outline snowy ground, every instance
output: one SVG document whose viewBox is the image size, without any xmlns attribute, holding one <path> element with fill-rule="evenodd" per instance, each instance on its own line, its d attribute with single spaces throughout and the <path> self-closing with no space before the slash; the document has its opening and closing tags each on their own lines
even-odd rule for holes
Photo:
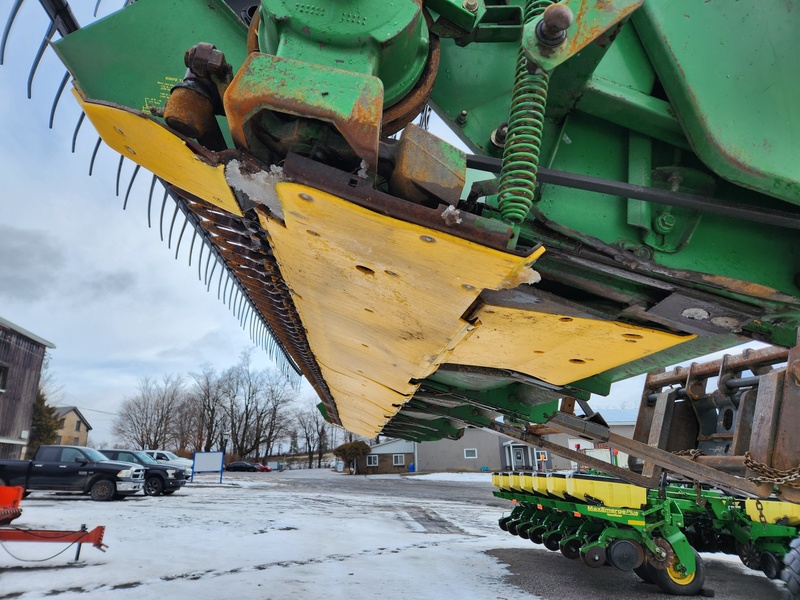
<svg viewBox="0 0 800 600">
<path fill-rule="evenodd" d="M 122 502 L 96 503 L 80 496 L 34 494 L 23 502 L 24 514 L 14 525 L 44 528 L 76 528 L 81 524 L 107 526 L 105 541 L 109 547 L 105 554 L 85 546 L 80 564 L 72 565 L 73 548 L 47 562 L 20 562 L 0 549 L 0 599 L 70 598 L 189 598 L 193 600 L 238 598 L 277 599 L 445 598 L 526 600 L 551 597 L 546 588 L 519 588 L 510 584 L 506 564 L 485 552 L 498 549 L 532 553 L 531 543 L 498 530 L 496 523 L 503 510 L 492 497 L 489 474 L 357 478 L 321 470 L 226 475 L 222 484 L 208 474 L 171 497 L 132 497 Z M 7 543 L 3 547 L 21 559 L 39 560 L 60 551 L 62 545 Z M 543 549 L 534 555 L 562 559 L 557 568 L 577 565 Z M 438 487 L 453 486 L 453 500 L 438 499 Z M 585 585 L 591 587 L 590 570 L 578 564 Z M 653 587 L 639 585 L 653 599 L 662 597 Z M 468 498 L 470 488 L 478 499 L 486 493 L 486 505 Z M 778 587 L 762 578 L 764 584 L 778 596 Z M 542 590 L 538 597 L 522 589 Z"/>
<path fill-rule="evenodd" d="M 296 477 L 349 477 L 324 471 L 298 471 L 279 474 L 226 474 L 222 485 L 215 484 L 210 476 L 203 476 L 209 483 L 196 483 L 170 497 L 132 497 L 122 502 L 96 503 L 82 497 L 35 494 L 23 503 L 24 514 L 14 525 L 47 528 L 106 525 L 106 554 L 87 546 L 82 552 L 83 566 L 70 566 L 73 550 L 45 563 L 21 563 L 0 551 L 0 598 L 114 598 L 169 597 L 218 600 L 224 598 L 320 598 L 341 599 L 385 597 L 429 598 L 438 594 L 442 582 L 448 582 L 447 597 L 476 598 L 520 597 L 518 592 L 500 582 L 503 572 L 497 561 L 480 552 L 497 545 L 496 510 L 450 502 L 415 504 L 384 497 L 288 491 L 282 481 Z M 53 554 L 62 547 L 52 544 L 4 544 L 16 556 L 34 561 Z"/>
</svg>

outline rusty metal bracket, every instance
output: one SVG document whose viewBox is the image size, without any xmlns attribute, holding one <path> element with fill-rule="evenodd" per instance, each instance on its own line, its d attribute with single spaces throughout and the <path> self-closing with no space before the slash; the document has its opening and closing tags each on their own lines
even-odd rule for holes
<svg viewBox="0 0 800 600">
<path fill-rule="evenodd" d="M 549 441 L 534 432 L 530 427 L 526 429 L 494 421 L 486 428 L 486 430 L 512 438 L 530 446 L 547 450 L 567 458 L 640 486 L 651 488 L 658 485 L 660 474 L 652 477 L 646 477 L 620 467 Z"/>
<path fill-rule="evenodd" d="M 597 436 L 596 439 L 606 441 L 611 445 L 632 455 L 640 457 L 664 469 L 689 478 L 754 496 L 764 496 L 764 488 L 746 479 L 729 474 L 638 441 L 613 433 L 606 428 L 593 423 L 590 429 L 581 419 L 557 412 L 548 422 L 549 425 L 563 432 L 586 437 Z"/>
<path fill-rule="evenodd" d="M 239 148 L 249 148 L 248 131 L 253 125 L 248 123 L 260 112 L 267 110 L 309 119 L 315 119 L 332 124 L 366 165 L 366 171 L 374 172 L 378 162 L 378 151 L 383 105 L 383 85 L 378 78 L 348 71 L 260 53 L 252 53 L 245 61 L 226 91 L 223 101 L 233 140 Z"/>
<path fill-rule="evenodd" d="M 621 22 L 642 5 L 643 0 L 565 0 L 559 4 L 554 4 L 540 17 L 533 19 L 524 26 L 522 44 L 526 58 L 545 71 L 550 71 L 580 51 L 607 31 Z M 569 12 L 574 16 L 574 22 L 562 16 Z"/>
</svg>

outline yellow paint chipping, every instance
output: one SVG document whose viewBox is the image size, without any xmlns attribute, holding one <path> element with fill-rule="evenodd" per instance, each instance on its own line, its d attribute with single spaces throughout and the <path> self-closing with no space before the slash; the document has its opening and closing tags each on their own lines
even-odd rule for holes
<svg viewBox="0 0 800 600">
<path fill-rule="evenodd" d="M 536 277 L 529 265 L 544 251 L 539 249 L 526 258 L 496 250 L 450 235 L 378 214 L 308 186 L 286 182 L 277 184 L 276 191 L 282 205 L 285 223 L 262 216 L 262 226 L 268 231 L 283 276 L 294 295 L 295 304 L 306 329 L 310 345 L 333 396 L 344 427 L 363 435 L 375 436 L 419 386 L 413 382 L 431 374 L 475 328 L 462 318 L 482 289 L 499 289 L 511 283 Z"/>
<path fill-rule="evenodd" d="M 72 90 L 75 97 L 105 143 L 117 152 L 173 185 L 228 212 L 238 216 L 242 215 L 235 198 L 225 178 L 224 165 L 212 166 L 201 160 L 185 143 L 182 139 L 155 120 L 130 109 L 92 101 L 83 97 L 78 90 Z"/>
<path fill-rule="evenodd" d="M 451 363 L 516 370 L 556 385 L 565 385 L 633 361 L 692 339 L 695 336 L 682 336 L 616 322 L 545 313 L 500 306 L 484 305 L 476 314 L 480 324 L 475 333 L 455 350 L 449 359 Z"/>
</svg>

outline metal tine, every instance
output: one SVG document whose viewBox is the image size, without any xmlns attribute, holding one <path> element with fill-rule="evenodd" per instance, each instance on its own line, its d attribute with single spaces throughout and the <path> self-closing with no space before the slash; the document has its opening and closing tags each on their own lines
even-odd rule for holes
<svg viewBox="0 0 800 600">
<path fill-rule="evenodd" d="M 198 237 L 199 233 L 196 227 L 194 229 L 194 233 L 190 247 L 189 254 L 189 267 L 191 267 L 191 264 L 193 252 L 195 241 Z"/>
<path fill-rule="evenodd" d="M 49 128 L 52 129 L 54 121 L 55 114 L 58 103 L 62 95 L 69 78 L 70 72 L 66 71 L 61 81 L 52 105 L 51 108 L 49 120 Z"/>
<path fill-rule="evenodd" d="M 233 299 L 236 286 L 234 280 L 231 284 L 231 290 L 228 295 L 228 299 L 227 304 L 230 309 L 234 312 L 234 306 L 235 302 Z M 226 281 L 226 286 L 228 285 L 228 281 Z M 229 280 L 231 279 L 229 276 Z"/>
<path fill-rule="evenodd" d="M 168 248 L 171 248 L 171 241 L 175 223 L 177 216 L 179 208 L 179 204 L 177 200 L 173 199 L 174 203 L 175 203 L 175 207 L 171 221 L 168 236 Z"/>
<path fill-rule="evenodd" d="M 57 21 L 53 20 L 51 22 L 47 32 L 44 37 L 35 57 L 28 77 L 27 86 L 27 96 L 30 100 L 32 96 L 32 85 L 34 77 L 48 44 L 53 36 L 57 31 Z"/>
<path fill-rule="evenodd" d="M 238 296 L 237 303 L 237 311 L 234 313 L 241 324 L 242 321 L 241 314 L 242 292 L 240 288 L 237 291 Z"/>
<path fill-rule="evenodd" d="M 75 152 L 77 137 L 80 129 L 85 119 L 86 115 L 83 111 L 81 113 L 75 128 L 72 139 L 71 151 L 74 155 Z"/>
<path fill-rule="evenodd" d="M 229 300 L 229 304 L 231 307 L 235 316 L 235 306 L 237 301 L 238 295 L 237 297 L 238 291 L 238 281 L 234 278 L 231 284 L 231 290 Z"/>
<path fill-rule="evenodd" d="M 120 185 L 121 173 L 124 161 L 125 160 L 124 155 L 120 155 L 120 159 L 118 165 L 116 180 L 116 196 L 119 196 L 120 189 Z"/>
<path fill-rule="evenodd" d="M 238 287 L 234 281 L 234 285 L 231 286 L 231 293 L 232 301 L 229 300 L 229 306 L 235 318 L 236 315 L 236 304 L 238 300 Z"/>
<path fill-rule="evenodd" d="M 224 274 L 227 270 L 227 268 L 222 268 L 220 271 L 218 282 L 217 299 L 220 300 L 221 287 L 222 283 L 222 279 Z"/>
<path fill-rule="evenodd" d="M 184 213 L 184 223 L 181 229 L 176 246 L 175 260 L 177 260 L 182 239 L 186 228 L 189 222 L 188 215 Z"/>
<path fill-rule="evenodd" d="M 16 0 L 5 26 L 1 41 L 0 42 L 0 65 L 3 65 L 5 50 L 9 34 L 18 12 L 24 0 Z"/>
<path fill-rule="evenodd" d="M 153 194 L 155 186 L 157 179 L 157 175 L 153 174 L 150 187 L 148 199 L 147 213 L 148 223 L 148 228 L 152 228 L 151 219 L 151 210 Z"/>
<path fill-rule="evenodd" d="M 160 214 L 160 238 L 162 242 L 164 241 L 163 232 L 163 222 L 165 207 L 167 201 L 168 195 L 168 190 L 165 186 L 164 192 Z"/>
<path fill-rule="evenodd" d="M 239 296 L 238 309 L 238 314 L 241 321 L 242 309 L 242 303 L 245 296 L 244 295 L 244 291 L 240 284 L 239 286 L 239 292 L 240 292 Z"/>
<path fill-rule="evenodd" d="M 94 10 L 93 15 L 94 18 L 98 17 L 97 16 L 99 7 L 102 0 L 97 0 Z"/>
<path fill-rule="evenodd" d="M 94 163 L 100 147 L 102 140 L 99 136 L 94 148 L 90 162 L 89 172 L 89 176 L 92 176 L 93 172 Z"/>
<path fill-rule="evenodd" d="M 228 284 L 230 280 L 230 272 L 227 268 L 223 271 L 227 276 L 225 280 L 225 283 L 222 294 L 222 300 L 225 305 L 229 305 L 229 302 L 226 302 L 226 299 Z"/>
<path fill-rule="evenodd" d="M 198 261 L 198 279 L 202 281 L 201 269 L 203 252 L 205 247 L 205 240 L 204 236 L 201 240 L 201 242 Z"/>
<path fill-rule="evenodd" d="M 126 210 L 130 194 L 133 184 L 140 169 L 140 165 L 137 164 L 132 174 L 126 193 L 123 205 L 123 210 Z"/>
<path fill-rule="evenodd" d="M 208 279 L 207 284 L 207 292 L 211 291 L 210 290 L 211 285 L 213 281 L 213 278 L 216 267 L 219 261 L 219 260 L 215 255 L 215 259 L 212 266 L 211 272 Z"/>
<path fill-rule="evenodd" d="M 204 241 L 205 241 L 208 246 L 208 254 L 203 278 L 202 280 L 205 285 L 208 282 L 209 276 L 209 266 L 213 253 L 213 245 L 207 237 Z"/>
<path fill-rule="evenodd" d="M 255 321 L 255 310 L 253 305 L 248 300 L 247 305 L 247 313 L 246 322 L 248 326 L 248 333 L 252 341 L 253 338 L 254 329 Z"/>
<path fill-rule="evenodd" d="M 246 322 L 249 316 L 250 308 L 250 304 L 249 297 L 243 288 L 242 303 L 242 313 L 244 321 Z"/>
</svg>

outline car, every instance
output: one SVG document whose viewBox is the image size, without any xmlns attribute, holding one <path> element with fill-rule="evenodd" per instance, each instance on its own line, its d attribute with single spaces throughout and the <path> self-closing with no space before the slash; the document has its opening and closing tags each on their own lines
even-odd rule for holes
<svg viewBox="0 0 800 600">
<path fill-rule="evenodd" d="M 267 465 L 260 464 L 256 465 L 259 467 L 259 472 L 271 472 L 272 470 L 272 468 Z"/>
<path fill-rule="evenodd" d="M 157 461 L 163 463 L 170 463 L 174 465 L 178 465 L 190 472 L 193 470 L 193 461 L 191 460 L 180 457 L 173 452 L 162 450 L 144 450 L 144 452 Z"/>
<path fill-rule="evenodd" d="M 226 471 L 243 471 L 256 472 L 260 471 L 260 465 L 255 464 L 244 461 L 235 461 L 230 463 L 226 467 Z"/>
<path fill-rule="evenodd" d="M 110 459 L 132 463 L 145 468 L 143 492 L 149 496 L 170 495 L 181 488 L 187 481 L 185 468 L 171 464 L 159 462 L 143 451 L 112 449 L 102 449 L 98 451 Z"/>
</svg>

